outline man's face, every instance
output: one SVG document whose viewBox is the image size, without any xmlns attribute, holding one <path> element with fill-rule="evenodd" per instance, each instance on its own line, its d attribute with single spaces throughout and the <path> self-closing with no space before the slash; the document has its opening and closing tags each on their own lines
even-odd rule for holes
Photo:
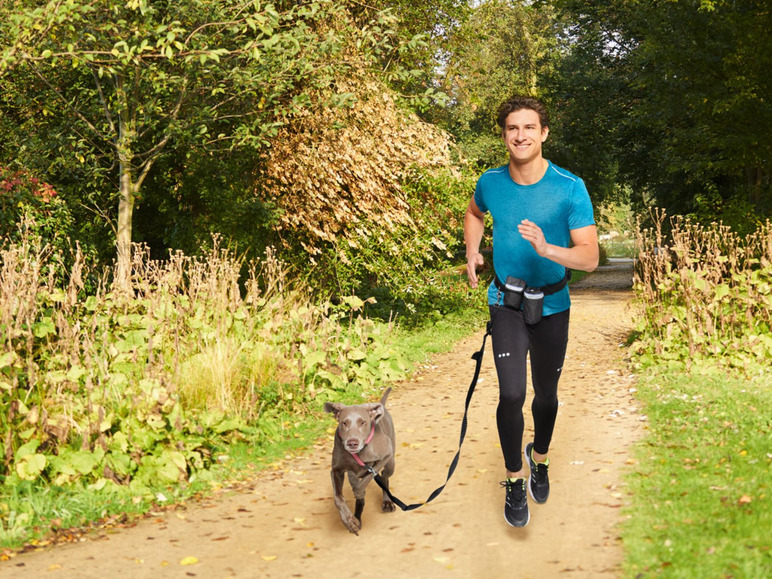
<svg viewBox="0 0 772 579">
<path fill-rule="evenodd" d="M 548 127 L 542 127 L 537 111 L 527 109 L 520 109 L 510 113 L 507 117 L 502 136 L 509 152 L 511 160 L 520 164 L 532 161 L 542 157 L 542 144 L 547 138 L 549 132 Z"/>
</svg>

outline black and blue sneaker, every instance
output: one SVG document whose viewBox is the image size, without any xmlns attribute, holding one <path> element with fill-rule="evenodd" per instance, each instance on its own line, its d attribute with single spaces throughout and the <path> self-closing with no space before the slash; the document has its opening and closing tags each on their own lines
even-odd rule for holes
<svg viewBox="0 0 772 579">
<path fill-rule="evenodd" d="M 514 527 L 523 527 L 528 524 L 530 517 L 527 501 L 527 495 L 524 478 L 519 478 L 515 479 L 508 479 L 501 482 L 501 486 L 505 487 L 506 491 L 506 499 L 504 512 L 507 523 Z"/>
<path fill-rule="evenodd" d="M 543 463 L 538 463 L 532 458 L 533 447 L 533 443 L 528 443 L 524 450 L 525 457 L 530 467 L 531 473 L 528 486 L 530 494 L 534 501 L 540 504 L 545 503 L 549 496 L 550 488 L 548 474 L 549 460 Z"/>
</svg>

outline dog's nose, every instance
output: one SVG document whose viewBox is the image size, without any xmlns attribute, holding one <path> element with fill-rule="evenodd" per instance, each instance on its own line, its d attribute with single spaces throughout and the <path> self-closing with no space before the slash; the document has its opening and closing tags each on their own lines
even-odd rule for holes
<svg viewBox="0 0 772 579">
<path fill-rule="evenodd" d="M 360 443 L 359 440 L 355 439 L 350 439 L 346 441 L 346 445 L 347 449 L 352 450 L 356 450 L 360 447 Z"/>
</svg>

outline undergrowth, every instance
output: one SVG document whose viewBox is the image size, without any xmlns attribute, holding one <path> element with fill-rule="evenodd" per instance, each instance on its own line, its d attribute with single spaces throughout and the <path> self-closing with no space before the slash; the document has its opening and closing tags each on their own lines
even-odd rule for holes
<svg viewBox="0 0 772 579">
<path fill-rule="evenodd" d="M 483 327 L 477 297 L 460 288 L 466 281 L 453 272 L 442 277 L 452 291 L 441 304 L 423 304 L 412 319 L 406 314 L 382 320 L 365 312 L 380 306 L 374 298 L 342 297 L 335 303 L 313 303 L 308 289 L 287 279 L 284 267 L 269 250 L 261 262 L 248 265 L 216 242 L 212 250 L 199 259 L 178 253 L 163 261 L 151 260 L 145 247 L 135 246 L 131 292 L 117 294 L 103 281 L 108 275 L 91 270 L 76 250 L 71 267 L 63 268 L 45 244 L 28 233 L 19 243 L 7 243 L 0 250 L 0 484 L 0 548 L 45 543 L 73 533 L 73 528 L 109 524 L 128 513 L 140 513 L 189 499 L 248 476 L 325 435 L 326 422 L 318 419 L 323 402 L 331 399 L 349 404 L 378 398 L 385 383 L 405 378 L 415 362 L 425 362 L 433 352 L 448 349 L 456 338 Z"/>
<path fill-rule="evenodd" d="M 772 422 L 767 410 L 772 404 L 772 375 L 769 362 L 772 357 L 772 224 L 766 223 L 751 235 L 741 236 L 720 224 L 702 225 L 678 217 L 665 226 L 665 214 L 659 214 L 653 228 L 639 232 L 640 257 L 634 286 L 638 308 L 636 329 L 632 336 L 631 356 L 640 376 L 637 394 L 648 420 L 646 436 L 637 445 L 633 465 L 626 478 L 631 497 L 621 535 L 626 549 L 625 576 L 638 578 L 651 577 L 698 578 L 709 577 L 740 578 L 768 577 L 772 572 L 769 536 L 772 520 L 769 493 L 772 439 Z"/>
</svg>

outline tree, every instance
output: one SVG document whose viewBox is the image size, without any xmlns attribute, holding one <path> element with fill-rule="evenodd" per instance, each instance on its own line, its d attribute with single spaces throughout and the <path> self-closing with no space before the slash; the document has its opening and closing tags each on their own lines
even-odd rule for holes
<svg viewBox="0 0 772 579">
<path fill-rule="evenodd" d="M 465 155 L 482 167 L 486 168 L 503 161 L 504 150 L 500 145 L 496 124 L 496 115 L 499 104 L 516 93 L 536 95 L 541 94 L 541 81 L 547 70 L 552 66 L 555 55 L 555 21 L 549 8 L 539 8 L 528 2 L 505 0 L 487 0 L 476 5 L 467 19 L 459 28 L 449 44 L 447 57 L 440 79 L 441 89 L 450 96 L 450 103 L 438 122 L 457 137 Z"/>
<path fill-rule="evenodd" d="M 612 3 L 590 0 L 558 0 L 554 2 L 575 25 L 567 30 L 571 55 L 554 88 L 556 97 L 574 105 L 566 114 L 575 124 L 600 126 L 603 130 L 579 132 L 572 146 L 603 153 L 605 157 L 591 155 L 614 179 L 631 185 L 639 196 L 646 194 L 673 213 L 695 212 L 705 219 L 732 217 L 733 225 L 747 225 L 772 207 L 769 182 L 770 162 L 772 155 L 772 112 L 769 70 L 772 66 L 772 40 L 768 32 L 772 24 L 768 3 L 757 0 L 665 0 L 654 2 L 640 0 Z M 595 87 L 594 93 L 582 87 Z"/>
<path fill-rule="evenodd" d="M 116 268 L 115 287 L 126 287 L 130 274 L 133 211 L 144 181 L 171 144 L 192 143 L 208 151 L 244 146 L 260 149 L 268 146 L 287 116 L 310 105 L 310 92 L 331 82 L 333 71 L 349 64 L 338 56 L 350 29 L 344 29 L 341 36 L 325 22 L 345 22 L 343 4 L 324 0 L 288 4 L 284 9 L 243 0 L 217 0 L 210 2 L 158 2 L 150 0 L 52 0 L 43 5 L 33 0 L 20 0 L 3 10 L 0 28 L 0 81 L 5 92 L 13 95 L 12 115 L 22 116 L 27 126 L 61 135 L 71 144 L 70 154 L 81 163 L 99 164 L 101 173 L 117 180 Z M 361 52 L 375 51 L 388 35 L 376 20 L 368 31 L 360 34 Z"/>
</svg>

